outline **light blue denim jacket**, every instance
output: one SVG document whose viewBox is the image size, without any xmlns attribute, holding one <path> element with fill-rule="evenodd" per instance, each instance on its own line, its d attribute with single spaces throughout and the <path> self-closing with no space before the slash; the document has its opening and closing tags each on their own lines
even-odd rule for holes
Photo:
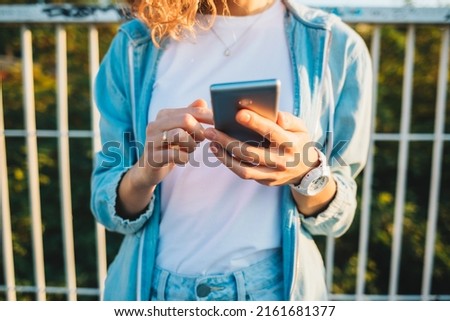
<svg viewBox="0 0 450 321">
<path fill-rule="evenodd" d="M 370 57 L 363 41 L 354 31 L 337 17 L 299 4 L 297 0 L 284 0 L 288 11 L 285 18 L 285 27 L 291 56 L 294 84 L 294 113 L 304 119 L 314 140 L 326 147 L 334 178 L 337 183 L 337 193 L 327 208 L 316 217 L 307 217 L 298 212 L 288 186 L 281 187 L 281 198 L 283 265 L 286 300 L 323 300 L 327 298 L 323 259 L 311 235 L 331 235 L 337 237 L 343 234 L 350 226 L 356 209 L 356 185 L 354 179 L 365 164 L 369 142 L 372 98 L 372 77 Z M 122 25 L 102 63 L 96 79 L 95 92 L 96 101 L 101 114 L 100 126 L 103 149 L 96 156 L 96 162 L 92 178 L 91 206 L 96 219 L 108 229 L 125 235 L 120 251 L 109 268 L 105 285 L 104 300 L 148 300 L 157 247 L 160 216 L 160 190 L 156 189 L 153 199 L 144 213 L 134 220 L 123 219 L 116 211 L 117 188 L 122 176 L 137 160 L 143 152 L 148 111 L 158 63 L 162 50 L 157 49 L 152 43 L 148 29 L 140 21 L 134 20 Z"/>
</svg>

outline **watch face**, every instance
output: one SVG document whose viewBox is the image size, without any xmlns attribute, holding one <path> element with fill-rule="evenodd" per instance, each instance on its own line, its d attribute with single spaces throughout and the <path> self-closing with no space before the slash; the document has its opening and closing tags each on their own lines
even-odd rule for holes
<svg viewBox="0 0 450 321">
<path fill-rule="evenodd" d="M 314 195 L 320 192 L 325 186 L 328 182 L 329 179 L 328 176 L 322 176 L 316 179 L 311 182 L 308 188 L 308 194 L 313 195 Z"/>
</svg>

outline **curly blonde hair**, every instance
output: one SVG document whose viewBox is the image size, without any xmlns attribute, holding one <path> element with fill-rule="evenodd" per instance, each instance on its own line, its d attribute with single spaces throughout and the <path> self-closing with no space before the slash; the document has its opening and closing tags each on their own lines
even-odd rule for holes
<svg viewBox="0 0 450 321">
<path fill-rule="evenodd" d="M 179 40 L 185 35 L 189 34 L 193 35 L 195 26 L 205 29 L 209 28 L 213 23 L 214 19 L 217 14 L 217 8 L 214 0 L 127 0 L 131 10 L 132 15 L 144 22 L 148 26 L 151 31 L 151 36 L 154 43 L 158 47 L 162 40 L 169 38 Z M 197 13 L 210 15 L 211 19 L 199 21 L 197 18 Z M 228 13 L 227 0 L 222 0 L 223 10 L 223 14 Z"/>
</svg>

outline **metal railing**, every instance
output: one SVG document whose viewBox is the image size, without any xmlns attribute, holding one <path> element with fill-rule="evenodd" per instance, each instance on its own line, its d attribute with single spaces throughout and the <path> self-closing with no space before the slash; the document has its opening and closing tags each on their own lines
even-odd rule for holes
<svg viewBox="0 0 450 321">
<path fill-rule="evenodd" d="M 66 24 L 88 24 L 90 79 L 92 83 L 100 61 L 98 25 L 120 23 L 125 11 L 117 7 L 38 5 L 0 5 L 0 24 L 14 24 L 20 28 L 21 37 L 25 125 L 24 129 L 5 129 L 2 90 L 0 86 L 0 197 L 1 234 L 3 250 L 2 262 L 5 284 L 0 286 L 0 291 L 6 294 L 7 300 L 16 300 L 18 292 L 34 292 L 37 300 L 45 300 L 48 293 L 65 293 L 68 300 L 76 300 L 78 295 L 87 295 L 99 299 L 107 268 L 105 230 L 98 223 L 96 229 L 97 271 L 99 288 L 78 288 L 75 271 L 74 238 L 69 151 L 69 138 L 92 138 L 92 152 L 100 149 L 99 133 L 97 127 L 99 116 L 93 101 L 91 107 L 92 130 L 70 130 L 68 124 L 68 110 L 67 89 L 68 81 Z M 399 133 L 377 133 L 374 125 L 368 161 L 363 175 L 358 258 L 355 293 L 350 295 L 329 294 L 334 300 L 358 299 L 425 300 L 438 299 L 431 292 L 439 198 L 444 143 L 450 141 L 450 134 L 445 134 L 445 117 L 447 100 L 450 29 L 450 8 L 352 8 L 340 7 L 336 8 L 323 8 L 340 16 L 349 23 L 364 23 L 373 26 L 370 49 L 374 68 L 374 106 L 377 106 L 378 77 L 381 52 L 381 29 L 384 24 L 403 24 L 407 26 L 404 66 L 401 114 L 401 124 Z M 410 141 L 425 141 L 433 144 L 428 216 L 421 294 L 415 296 L 398 294 L 404 213 L 409 150 Z M 395 206 L 389 289 L 387 295 L 365 295 L 365 277 L 367 269 L 369 238 L 369 228 L 371 220 L 372 188 L 374 169 L 374 144 L 383 141 L 399 142 L 395 200 Z M 66 283 L 64 287 L 46 287 L 41 215 L 42 207 L 40 193 L 37 137 L 52 137 L 58 139 L 58 155 L 63 243 Z M 16 286 L 11 223 L 10 194 L 5 137 L 25 137 L 28 169 L 28 180 L 33 252 L 34 286 Z M 442 29 L 441 50 L 437 83 L 435 125 L 433 133 L 410 133 L 412 98 L 412 84 L 414 71 L 415 31 L 419 24 L 433 25 Z M 36 129 L 33 65 L 32 27 L 35 23 L 55 25 L 56 51 L 57 130 Z M 326 243 L 327 283 L 333 285 L 334 240 L 330 238 Z M 450 300 L 449 295 L 439 295 L 439 299 Z M 376 107 L 372 116 L 376 117 Z"/>
</svg>

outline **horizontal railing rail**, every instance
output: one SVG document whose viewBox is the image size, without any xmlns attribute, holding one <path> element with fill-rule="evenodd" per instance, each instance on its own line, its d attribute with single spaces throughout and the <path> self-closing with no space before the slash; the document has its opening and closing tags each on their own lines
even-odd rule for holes
<svg viewBox="0 0 450 321">
<path fill-rule="evenodd" d="M 101 298 L 102 286 L 106 273 L 106 231 L 97 223 L 96 253 L 98 288 L 77 288 L 75 268 L 74 230 L 72 224 L 73 217 L 69 153 L 69 138 L 92 139 L 92 153 L 100 149 L 98 126 L 99 117 L 95 104 L 91 102 L 91 129 L 70 129 L 68 125 L 68 109 L 67 95 L 68 81 L 66 24 L 85 24 L 88 28 L 88 45 L 89 76 L 91 87 L 100 62 L 98 25 L 118 24 L 129 16 L 125 8 L 120 6 L 70 5 L 37 4 L 33 5 L 0 5 L 0 26 L 17 26 L 20 30 L 21 48 L 22 86 L 24 94 L 24 128 L 5 128 L 2 89 L 0 85 L 0 201 L 2 260 L 0 265 L 3 269 L 5 282 L 0 288 L 8 300 L 17 300 L 17 293 L 34 293 L 37 300 L 45 300 L 48 294 L 65 294 L 68 300 L 76 300 L 79 294 Z M 377 107 L 378 81 L 381 55 L 381 29 L 384 24 L 405 25 L 406 34 L 400 128 L 398 133 L 377 132 L 373 124 L 370 152 L 361 187 L 361 202 L 355 294 L 337 294 L 330 290 L 330 298 L 337 300 L 450 300 L 450 294 L 440 295 L 433 294 L 431 290 L 435 252 L 436 227 L 438 222 L 442 164 L 444 156 L 444 144 L 450 141 L 450 134 L 445 131 L 449 66 L 450 8 L 418 8 L 409 6 L 396 8 L 356 7 L 328 7 L 322 8 L 339 16 L 345 21 L 352 24 L 368 24 L 373 27 L 370 46 L 374 72 L 374 106 Z M 416 295 L 403 295 L 398 293 L 403 227 L 405 221 L 404 212 L 406 199 L 409 144 L 416 141 L 432 143 L 429 200 L 426 241 L 424 253 L 421 293 Z M 388 293 L 383 295 L 370 295 L 365 292 L 371 218 L 372 192 L 375 164 L 374 149 L 377 142 L 395 142 L 399 145 L 398 154 L 392 246 Z M 48 286 L 45 279 L 45 263 L 43 246 L 37 138 L 55 138 L 58 142 L 58 159 L 61 208 L 61 222 L 63 233 L 64 263 L 66 285 L 62 287 Z M 34 286 L 16 285 L 11 220 L 10 191 L 8 175 L 6 139 L 21 138 L 26 140 L 27 169 L 29 194 L 34 276 Z M 422 25 L 433 26 L 442 30 L 439 69 L 436 81 L 435 127 L 432 133 L 415 133 L 410 130 L 412 110 L 415 44 L 416 28 Z M 33 24 L 55 25 L 56 53 L 57 129 L 36 129 L 36 114 L 34 89 L 32 29 Z M 335 241 L 329 237 L 326 243 L 327 284 L 333 284 L 334 257 Z M 377 108 L 374 108 L 372 117 L 376 118 Z"/>
<path fill-rule="evenodd" d="M 97 5 L 48 4 L 37 4 L 33 5 L 0 5 L 0 23 L 108 23 L 118 22 L 129 17 L 128 11 L 125 6 L 115 5 L 109 5 L 105 6 Z M 450 7 L 439 7 L 441 8 L 407 6 L 401 7 L 346 7 L 345 6 L 335 7 L 321 7 L 321 8 L 338 16 L 348 23 L 393 24 L 437 24 L 446 25 L 450 23 Z"/>
</svg>

